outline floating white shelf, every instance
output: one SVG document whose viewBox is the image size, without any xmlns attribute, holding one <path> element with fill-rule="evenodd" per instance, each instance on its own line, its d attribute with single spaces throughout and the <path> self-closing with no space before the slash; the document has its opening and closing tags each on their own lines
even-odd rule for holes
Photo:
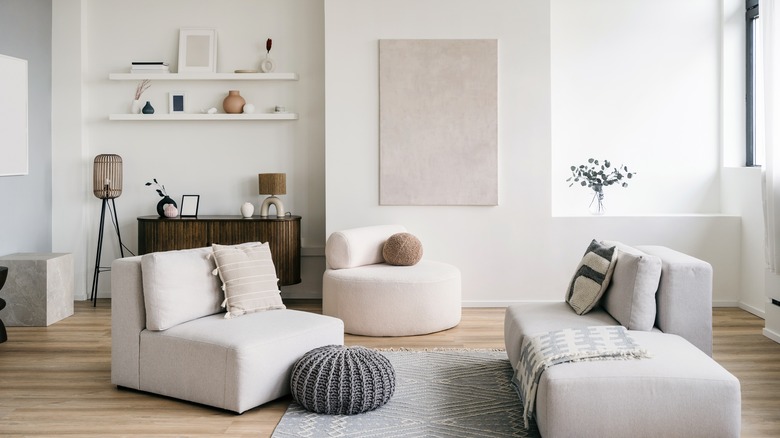
<svg viewBox="0 0 780 438">
<path fill-rule="evenodd" d="M 165 114 L 113 114 L 109 115 L 109 120 L 126 121 L 179 121 L 186 120 L 209 121 L 222 121 L 226 120 L 237 121 L 260 120 L 298 120 L 298 115 L 294 113 L 264 113 L 242 114 L 217 114 L 183 113 Z"/>
<path fill-rule="evenodd" d="M 174 81 L 193 80 L 213 80 L 217 81 L 222 80 L 247 80 L 251 81 L 270 80 L 282 81 L 285 80 L 298 80 L 298 75 L 295 73 L 181 73 L 151 73 L 147 74 L 141 73 L 109 73 L 109 80 L 141 80 L 145 79 L 156 80 L 170 80 Z"/>
</svg>

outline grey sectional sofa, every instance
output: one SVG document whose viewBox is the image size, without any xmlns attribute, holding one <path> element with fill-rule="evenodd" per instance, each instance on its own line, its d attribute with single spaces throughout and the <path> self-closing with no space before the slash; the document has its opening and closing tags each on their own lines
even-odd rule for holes
<svg viewBox="0 0 780 438">
<path fill-rule="evenodd" d="M 208 405 L 240 413 L 289 393 L 289 379 L 294 362 L 310 350 L 324 345 L 343 344 L 344 331 L 342 320 L 312 313 L 283 309 L 251 313 L 227 319 L 220 305 L 223 297 L 218 280 L 212 273 L 214 262 L 209 259 L 210 247 L 120 259 L 112 263 L 112 347 L 111 380 L 113 384 Z"/>
<path fill-rule="evenodd" d="M 650 359 L 578 362 L 555 365 L 544 371 L 539 382 L 535 408 L 535 419 L 542 437 L 739 437 L 741 417 L 740 383 L 737 379 L 712 359 L 712 268 L 708 263 L 666 247 L 656 246 L 631 247 L 617 242 L 603 242 L 616 246 L 618 250 L 611 283 L 601 299 L 601 305 L 580 316 L 565 302 L 520 304 L 507 307 L 505 318 L 505 338 L 507 354 L 513 367 L 517 368 L 521 354 L 520 347 L 524 336 L 560 329 L 623 324 L 638 344 L 650 353 Z"/>
</svg>

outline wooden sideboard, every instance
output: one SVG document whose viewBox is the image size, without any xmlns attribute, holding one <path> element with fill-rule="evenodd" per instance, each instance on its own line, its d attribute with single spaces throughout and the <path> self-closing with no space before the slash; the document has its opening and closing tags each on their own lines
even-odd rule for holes
<svg viewBox="0 0 780 438">
<path fill-rule="evenodd" d="M 214 243 L 228 245 L 250 242 L 268 242 L 276 270 L 281 286 L 301 283 L 300 257 L 301 253 L 300 224 L 301 216 L 268 217 L 264 218 L 257 216 L 246 218 L 239 216 L 200 216 L 196 218 L 163 218 L 156 216 L 138 216 L 138 255 L 151 252 L 206 247 Z"/>
</svg>

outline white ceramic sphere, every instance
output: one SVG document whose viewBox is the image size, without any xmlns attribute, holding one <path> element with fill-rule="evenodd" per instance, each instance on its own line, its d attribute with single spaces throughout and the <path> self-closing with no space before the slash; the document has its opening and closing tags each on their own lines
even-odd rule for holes
<svg viewBox="0 0 780 438">
<path fill-rule="evenodd" d="M 243 106 L 243 113 L 247 114 L 251 114 L 254 113 L 255 109 L 255 106 L 252 104 L 248 103 Z"/>
</svg>

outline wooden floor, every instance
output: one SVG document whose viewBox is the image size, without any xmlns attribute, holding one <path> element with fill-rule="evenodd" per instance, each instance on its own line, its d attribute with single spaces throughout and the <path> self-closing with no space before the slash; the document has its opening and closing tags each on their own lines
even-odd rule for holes
<svg viewBox="0 0 780 438">
<path fill-rule="evenodd" d="M 46 328 L 8 327 L 9 341 L 0 345 L 0 436 L 133 436 L 269 436 L 289 403 L 288 397 L 238 415 L 220 410 L 167 398 L 114 387 L 110 382 L 110 301 L 100 300 L 96 309 L 87 302 L 77 302 L 74 315 Z M 780 437 L 780 346 L 761 335 L 763 320 L 739 309 L 719 308 L 714 311 L 714 358 L 740 379 L 742 388 L 742 437 Z M 374 347 L 434 348 L 439 347 L 468 348 L 503 348 L 503 308 L 465 308 L 461 325 L 453 329 L 431 335 L 401 338 L 374 338 L 347 336 L 346 344 Z M 291 308 L 320 312 L 320 305 L 316 302 L 290 303 Z"/>
</svg>

